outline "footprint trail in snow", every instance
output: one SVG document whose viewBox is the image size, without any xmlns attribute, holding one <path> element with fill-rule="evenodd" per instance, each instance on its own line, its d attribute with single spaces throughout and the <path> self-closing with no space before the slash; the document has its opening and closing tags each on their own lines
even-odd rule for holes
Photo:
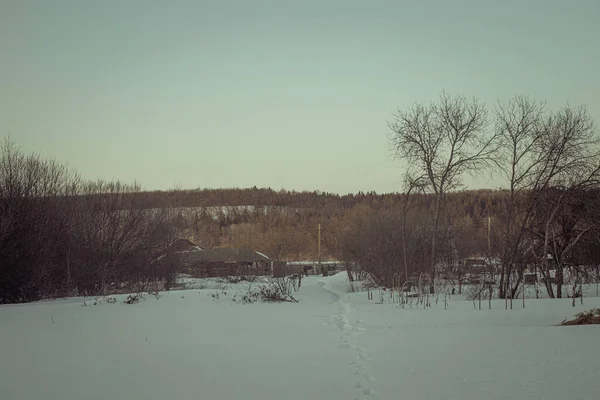
<svg viewBox="0 0 600 400">
<path fill-rule="evenodd" d="M 335 323 L 342 332 L 341 338 L 342 342 L 341 347 L 351 350 L 354 354 L 354 359 L 350 363 L 350 371 L 358 377 L 354 387 L 358 395 L 355 400 L 370 397 L 376 395 L 371 385 L 375 380 L 369 373 L 369 366 L 370 358 L 367 350 L 358 346 L 357 337 L 366 329 L 361 326 L 361 321 L 352 319 L 352 309 L 349 303 L 345 302 L 341 298 L 335 303 L 336 312 L 334 318 Z"/>
</svg>

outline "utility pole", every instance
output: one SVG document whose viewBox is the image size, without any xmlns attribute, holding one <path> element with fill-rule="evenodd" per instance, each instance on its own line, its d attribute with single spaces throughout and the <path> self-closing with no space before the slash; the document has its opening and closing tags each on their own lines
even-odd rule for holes
<svg viewBox="0 0 600 400">
<path fill-rule="evenodd" d="M 488 254 L 492 253 L 491 252 L 491 218 L 488 214 Z"/>
</svg>

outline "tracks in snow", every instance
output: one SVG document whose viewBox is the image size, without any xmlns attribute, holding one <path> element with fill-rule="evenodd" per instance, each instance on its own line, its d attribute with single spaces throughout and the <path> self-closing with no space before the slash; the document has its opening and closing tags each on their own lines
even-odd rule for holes
<svg viewBox="0 0 600 400">
<path fill-rule="evenodd" d="M 353 353 L 353 359 L 349 365 L 350 372 L 356 377 L 356 382 L 353 387 L 357 393 L 355 400 L 370 398 L 376 394 L 373 388 L 373 384 L 376 380 L 370 373 L 370 363 L 371 359 L 367 350 L 359 346 L 358 337 L 366 330 L 362 325 L 362 321 L 354 319 L 354 312 L 350 304 L 342 298 L 339 294 L 324 286 L 324 289 L 328 290 L 334 293 L 338 298 L 334 305 L 335 312 L 333 318 L 335 325 L 339 328 L 342 333 L 340 337 L 342 343 L 340 347 L 345 348 Z"/>
</svg>

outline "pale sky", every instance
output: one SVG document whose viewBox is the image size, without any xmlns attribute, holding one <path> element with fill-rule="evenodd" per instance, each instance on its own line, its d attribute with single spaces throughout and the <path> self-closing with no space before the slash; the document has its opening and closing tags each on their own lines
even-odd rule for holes
<svg viewBox="0 0 600 400">
<path fill-rule="evenodd" d="M 252 186 L 345 193 L 363 191 L 391 192 L 401 190 L 402 167 L 392 161 L 386 147 L 387 124 L 395 108 L 437 99 L 441 91 L 479 97 L 491 107 L 496 100 L 523 93 L 547 102 L 553 109 L 567 103 L 585 105 L 600 124 L 600 1 L 596 0 L 452 0 L 427 1 L 285 0 L 190 1 L 144 0 L 0 0 L 0 136 L 9 135 L 26 150 L 67 162 L 87 177 L 141 181 L 145 189 L 243 187 Z M 496 187 L 499 181 L 466 179 L 471 188 Z"/>
</svg>

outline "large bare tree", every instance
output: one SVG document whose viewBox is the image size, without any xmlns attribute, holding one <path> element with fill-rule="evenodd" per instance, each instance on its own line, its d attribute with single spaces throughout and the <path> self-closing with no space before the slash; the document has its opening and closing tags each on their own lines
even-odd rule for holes
<svg viewBox="0 0 600 400">
<path fill-rule="evenodd" d="M 426 175 L 426 189 L 435 194 L 430 247 L 430 292 L 434 292 L 434 283 L 436 272 L 438 238 L 440 219 L 446 193 L 450 190 L 458 188 L 465 174 L 475 174 L 485 170 L 495 164 L 499 137 L 496 132 L 488 130 L 488 114 L 484 105 L 476 99 L 469 99 L 461 95 L 453 96 L 443 93 L 438 102 L 428 105 L 416 104 L 406 110 L 399 110 L 395 113 L 393 121 L 389 123 L 389 142 L 391 150 L 396 158 L 405 162 L 409 170 L 419 175 Z"/>
<path fill-rule="evenodd" d="M 426 175 L 423 174 L 419 175 L 411 175 L 410 172 L 407 172 L 404 179 L 404 185 L 406 189 L 403 197 L 402 208 L 402 242 L 403 264 L 404 269 L 401 281 L 408 281 L 410 276 L 409 269 L 408 252 L 408 248 L 407 244 L 409 235 L 409 223 L 408 219 L 409 215 L 409 211 L 414 202 L 413 199 L 412 194 L 422 192 L 427 185 Z"/>
<path fill-rule="evenodd" d="M 500 295 L 506 297 L 514 297 L 523 278 L 527 249 L 531 251 L 544 276 L 549 296 L 555 297 L 549 277 L 550 264 L 548 255 L 552 253 L 558 217 L 564 214 L 568 199 L 574 192 L 597 184 L 600 164 L 599 141 L 594 123 L 584 107 L 573 108 L 568 105 L 555 113 L 549 113 L 543 105 L 521 95 L 505 103 L 499 103 L 496 110 L 496 131 L 502 138 L 503 169 L 509 182 L 508 195 L 508 210 L 505 226 L 502 260 L 503 264 L 500 283 Z M 573 243 L 562 248 L 568 253 L 581 237 L 575 234 Z M 512 273 L 516 271 L 516 279 L 510 283 Z M 528 243 L 526 232 L 532 233 Z M 589 228 L 583 228 L 581 232 L 585 233 Z M 563 258 L 568 254 L 561 252 Z M 562 275 L 562 269 L 556 274 Z"/>
<path fill-rule="evenodd" d="M 582 220 L 574 210 L 568 210 L 573 198 L 584 195 L 587 190 L 599 188 L 600 182 L 600 137 L 595 124 L 585 107 L 574 108 L 566 106 L 549 118 L 540 148 L 544 162 L 539 174 L 542 185 L 534 186 L 531 194 L 536 204 L 546 203 L 546 212 L 543 218 L 543 223 L 537 234 L 542 246 L 541 252 L 537 254 L 542 274 L 546 276 L 546 286 L 550 297 L 555 297 L 549 277 L 550 271 L 550 259 L 547 255 L 554 254 L 557 281 L 562 284 L 564 260 L 584 234 L 593 227 L 591 219 L 586 217 Z M 562 225 L 563 229 L 569 225 L 571 232 L 569 240 L 557 240 L 557 228 Z M 560 216 L 568 214 L 568 219 L 561 222 Z M 536 214 L 540 212 L 542 208 L 535 207 Z M 560 290 L 557 295 L 562 298 Z"/>
<path fill-rule="evenodd" d="M 522 243 L 524 239 L 527 225 L 534 208 L 534 201 L 526 205 L 523 198 L 528 194 L 527 190 L 542 184 L 540 172 L 543 168 L 545 160 L 540 153 L 540 147 L 545 131 L 545 121 L 546 113 L 545 104 L 537 102 L 525 96 L 517 96 L 506 102 L 498 102 L 495 111 L 497 134 L 501 136 L 502 144 L 500 154 L 502 162 L 500 169 L 508 182 L 508 188 L 504 190 L 507 196 L 507 211 L 504 221 L 504 230 L 501 253 L 502 267 L 500 272 L 499 291 L 501 298 L 505 298 L 510 289 L 510 277 L 518 260 L 522 259 Z M 520 277 L 523 271 L 518 270 Z"/>
</svg>

